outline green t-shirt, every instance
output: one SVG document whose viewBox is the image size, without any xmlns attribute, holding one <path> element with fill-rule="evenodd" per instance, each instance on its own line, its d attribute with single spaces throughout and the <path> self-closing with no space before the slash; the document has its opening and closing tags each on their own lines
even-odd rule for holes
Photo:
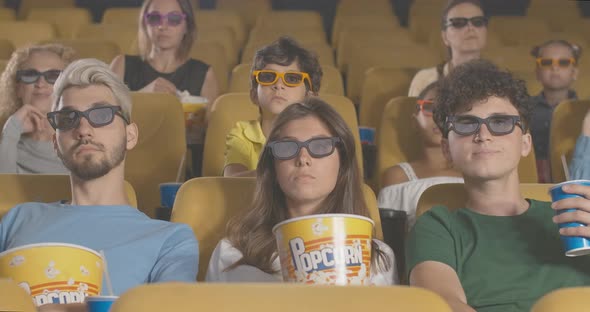
<svg viewBox="0 0 590 312">
<path fill-rule="evenodd" d="M 558 288 L 585 285 L 590 285 L 590 256 L 565 257 L 557 227 L 552 221 L 553 211 L 550 207 L 550 203 L 530 200 L 530 208 L 521 215 L 504 217 L 483 215 L 464 208 L 453 211 L 441 206 L 433 208 L 418 219 L 408 238 L 406 255 L 408 274 L 418 264 L 425 261 L 437 261 L 448 265 L 456 271 L 465 292 L 468 304 L 479 312 L 508 311 L 529 311 L 533 303 L 546 293 Z"/>
</svg>

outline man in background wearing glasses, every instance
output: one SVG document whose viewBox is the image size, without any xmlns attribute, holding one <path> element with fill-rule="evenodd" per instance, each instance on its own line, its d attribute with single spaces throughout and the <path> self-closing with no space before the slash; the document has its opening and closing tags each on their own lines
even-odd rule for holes
<svg viewBox="0 0 590 312">
<path fill-rule="evenodd" d="M 477 60 L 459 66 L 447 77 L 441 81 L 434 118 L 443 133 L 442 146 L 444 154 L 464 176 L 467 201 L 464 208 L 452 211 L 446 207 L 436 206 L 418 218 L 407 243 L 407 259 L 410 284 L 427 288 L 443 296 L 455 311 L 529 311 L 533 303 L 545 294 L 557 288 L 590 284 L 590 257 L 565 257 L 559 235 L 590 237 L 590 231 L 585 227 L 578 233 L 569 232 L 571 228 L 559 230 L 554 222 L 576 221 L 586 223 L 590 217 L 590 187 L 575 186 L 563 191 L 585 195 L 577 202 L 578 213 L 563 213 L 554 218 L 555 210 L 572 208 L 566 199 L 552 204 L 523 198 L 519 188 L 518 164 L 532 149 L 531 136 L 528 132 L 531 110 L 524 82 L 513 78 L 510 73 L 501 71 L 494 65 L 486 61 Z"/>
<path fill-rule="evenodd" d="M 138 138 L 138 127 L 130 121 L 131 99 L 128 88 L 108 68 L 106 64 L 94 59 L 84 59 L 72 63 L 64 71 L 54 85 L 54 101 L 52 111 L 47 115 L 51 124 L 56 130 L 53 141 L 57 153 L 71 173 L 72 202 L 44 203 L 27 203 L 16 206 L 3 217 L 0 223 L 0 252 L 27 244 L 49 242 L 76 244 L 98 251 L 103 251 L 107 259 L 114 294 L 118 295 L 139 284 L 166 281 L 195 281 L 198 268 L 198 244 L 192 231 L 188 226 L 151 219 L 128 204 L 124 182 L 124 163 L 126 152 L 136 145 Z M 43 310 L 52 311 L 48 308 L 72 310 L 85 308 L 81 304 L 65 305 L 53 305 L 61 302 L 53 302 Z M 105 286 L 102 293 L 106 294 Z"/>
</svg>

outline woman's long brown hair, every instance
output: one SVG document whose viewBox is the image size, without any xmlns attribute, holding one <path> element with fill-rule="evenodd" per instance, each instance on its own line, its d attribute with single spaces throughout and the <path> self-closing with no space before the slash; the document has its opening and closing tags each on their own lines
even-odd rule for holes
<svg viewBox="0 0 590 312">
<path fill-rule="evenodd" d="M 242 253 L 243 257 L 225 270 L 229 270 L 239 265 L 249 265 L 254 266 L 267 273 L 272 274 L 277 272 L 272 265 L 277 256 L 277 246 L 272 230 L 273 226 L 282 221 L 288 219 L 285 196 L 277 181 L 273 157 L 269 148 L 265 147 L 260 157 L 257 168 L 257 178 L 254 198 L 250 207 L 230 221 L 227 228 L 227 236 L 230 243 Z M 280 139 L 280 132 L 286 124 L 306 117 L 313 116 L 319 119 L 330 131 L 333 136 L 341 138 L 337 148 L 340 158 L 340 166 L 336 184 L 334 189 L 324 201 L 317 213 L 340 213 L 353 214 L 370 217 L 364 199 L 359 171 L 355 157 L 355 142 L 351 131 L 342 118 L 333 108 L 323 101 L 315 97 L 310 97 L 302 103 L 296 103 L 289 106 L 277 117 L 268 138 L 268 142 Z M 378 249 L 377 245 L 373 243 L 373 249 L 379 253 L 380 257 L 384 255 Z"/>
</svg>

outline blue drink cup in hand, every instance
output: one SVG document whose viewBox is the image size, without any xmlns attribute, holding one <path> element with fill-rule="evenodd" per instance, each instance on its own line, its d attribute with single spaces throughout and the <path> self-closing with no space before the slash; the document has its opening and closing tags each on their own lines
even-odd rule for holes
<svg viewBox="0 0 590 312">
<path fill-rule="evenodd" d="M 570 257 L 590 254 L 590 239 L 584 237 L 574 236 L 563 236 L 562 234 L 561 239 L 563 243 L 565 251 L 565 255 Z M 566 193 L 562 191 L 562 186 L 569 184 L 578 184 L 590 186 L 590 180 L 573 180 L 560 183 L 551 188 L 550 192 L 553 202 L 566 198 L 581 197 L 582 195 Z M 575 222 L 560 223 L 558 228 L 574 227 L 587 226 L 586 224 Z M 577 207 L 573 207 L 570 209 L 564 209 L 556 213 L 559 214 L 566 212 L 575 211 Z"/>
<path fill-rule="evenodd" d="M 91 297 L 86 297 L 85 301 L 89 312 L 109 312 L 112 305 L 118 297 L 116 296 L 89 296 Z"/>
</svg>

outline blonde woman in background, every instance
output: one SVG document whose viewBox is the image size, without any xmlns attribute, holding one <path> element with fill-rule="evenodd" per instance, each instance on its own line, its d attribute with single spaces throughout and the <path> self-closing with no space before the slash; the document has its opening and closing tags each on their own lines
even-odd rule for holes
<svg viewBox="0 0 590 312">
<path fill-rule="evenodd" d="M 62 71 L 73 59 L 75 53 L 73 49 L 57 44 L 47 44 L 45 45 L 35 45 L 18 49 L 13 54 L 0 78 L 0 128 L 2 129 L 0 141 L 0 173 L 30 173 L 53 174 L 68 174 L 67 170 L 53 148 L 52 139 L 54 132 L 47 119 L 46 115 L 51 109 L 51 98 L 53 91 L 53 85 Z"/>
</svg>

